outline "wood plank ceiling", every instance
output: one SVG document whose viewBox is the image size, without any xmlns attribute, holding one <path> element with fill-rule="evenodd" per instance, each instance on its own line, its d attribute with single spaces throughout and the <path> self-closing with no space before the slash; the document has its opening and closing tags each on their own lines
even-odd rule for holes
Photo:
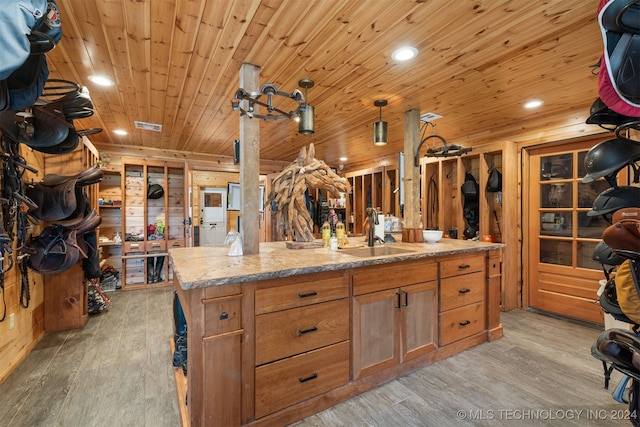
<svg viewBox="0 0 640 427">
<path fill-rule="evenodd" d="M 105 131 L 90 138 L 102 150 L 112 146 L 143 147 L 232 156 L 232 141 L 239 136 L 239 113 L 230 107 L 239 84 L 239 68 L 244 61 L 261 67 L 260 84 L 273 83 L 281 90 L 292 93 L 301 78 L 313 79 L 316 85 L 308 91 L 308 102 L 315 107 L 315 135 L 298 135 L 297 124 L 287 119 L 261 121 L 260 156 L 264 159 L 291 161 L 302 147 L 314 142 L 317 156 L 333 166 L 345 155 L 350 165 L 403 151 L 404 113 L 411 109 L 441 114 L 434 129 L 451 143 L 471 146 L 497 140 L 518 140 L 518 134 L 562 128 L 583 127 L 590 105 L 597 96 L 597 79 L 590 66 L 597 62 L 603 47 L 596 19 L 597 0 L 456 0 L 58 0 L 64 35 L 58 47 L 48 54 L 52 77 L 71 79 L 88 87 L 95 106 L 95 115 L 76 124 L 78 128 L 101 127 Z M 380 148 L 372 145 L 373 124 L 380 112 L 372 103 L 379 98 L 390 102 L 382 111 L 383 119 L 389 123 L 389 144 Z M 391 52 L 402 44 L 416 46 L 420 55 L 404 64 L 391 60 Z M 102 74 L 116 81 L 115 87 L 103 88 L 86 79 L 90 74 Z M 133 120 L 162 124 L 162 132 L 135 129 Z M 524 110 L 521 105 L 531 97 L 545 100 L 542 107 L 533 111 Z M 129 131 L 127 136 L 114 135 L 115 128 Z M 290 101 L 275 96 L 274 104 Z"/>
</svg>

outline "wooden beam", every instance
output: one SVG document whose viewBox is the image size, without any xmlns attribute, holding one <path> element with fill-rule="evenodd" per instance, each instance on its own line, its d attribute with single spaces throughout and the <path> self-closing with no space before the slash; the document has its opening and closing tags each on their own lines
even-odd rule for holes
<svg viewBox="0 0 640 427">
<path fill-rule="evenodd" d="M 420 229 L 420 167 L 416 167 L 414 163 L 414 156 L 420 142 L 419 137 L 420 112 L 416 109 L 405 111 L 404 130 L 404 193 L 404 228 L 413 229 Z"/>
<path fill-rule="evenodd" d="M 259 121 L 244 115 L 240 115 L 240 154 L 241 220 L 243 243 L 243 253 L 246 255 L 259 253 L 259 186 L 260 152 Z M 259 88 L 259 80 L 260 68 L 252 64 L 242 63 L 239 80 L 240 87 L 249 92 L 257 92 Z M 241 103 L 241 108 L 248 110 L 248 102 L 244 99 Z"/>
</svg>

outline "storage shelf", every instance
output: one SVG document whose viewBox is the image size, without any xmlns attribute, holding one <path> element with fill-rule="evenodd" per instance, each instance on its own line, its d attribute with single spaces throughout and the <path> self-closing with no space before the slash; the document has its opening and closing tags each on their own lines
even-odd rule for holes
<svg viewBox="0 0 640 427">
<path fill-rule="evenodd" d="M 141 240 L 122 242 L 122 272 L 123 288 L 136 289 L 172 283 L 173 272 L 168 260 L 167 246 L 174 247 L 185 246 L 187 225 L 183 222 L 187 215 L 185 194 L 188 194 L 185 188 L 186 180 L 186 167 L 184 162 L 159 161 L 134 158 L 122 158 L 121 185 L 122 204 L 121 215 L 121 236 L 133 234 L 141 236 Z M 155 198 L 149 198 L 147 193 L 150 185 L 159 185 L 163 188 L 162 196 Z M 156 239 L 149 235 L 149 227 L 159 226 L 161 221 L 163 229 L 157 235 L 163 238 Z M 150 231 L 155 234 L 155 229 Z"/>
</svg>

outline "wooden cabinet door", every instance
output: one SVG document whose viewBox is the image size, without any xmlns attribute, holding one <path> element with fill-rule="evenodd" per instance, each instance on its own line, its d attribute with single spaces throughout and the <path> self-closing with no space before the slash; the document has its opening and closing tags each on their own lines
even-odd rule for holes
<svg viewBox="0 0 640 427">
<path fill-rule="evenodd" d="M 438 317 L 437 280 L 408 286 L 401 288 L 401 293 L 400 297 L 401 303 L 401 327 L 400 329 L 402 337 L 402 362 L 415 358 L 432 350 L 436 349 Z"/>
<path fill-rule="evenodd" d="M 527 216 L 522 223 L 528 225 L 527 232 L 528 272 L 530 305 L 538 309 L 595 323 L 603 323 L 601 306 L 593 303 L 597 296 L 599 280 L 603 278 L 601 265 L 593 260 L 593 250 L 600 241 L 602 233 L 609 224 L 602 216 L 587 216 L 597 195 L 610 186 L 603 178 L 586 184 L 581 181 L 585 175 L 584 158 L 589 150 L 598 140 L 590 140 L 556 146 L 546 147 L 530 150 L 528 178 L 529 189 L 524 210 Z M 618 178 L 625 176 L 622 171 Z"/>
<path fill-rule="evenodd" d="M 395 288 L 372 293 L 360 295 L 353 298 L 353 351 L 352 356 L 353 380 L 399 363 L 400 359 L 399 331 L 400 301 L 401 295 L 399 289 Z"/>
</svg>

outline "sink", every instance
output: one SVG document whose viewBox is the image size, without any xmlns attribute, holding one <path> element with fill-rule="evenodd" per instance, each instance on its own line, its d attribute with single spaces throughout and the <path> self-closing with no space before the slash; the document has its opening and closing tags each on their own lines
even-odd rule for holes
<svg viewBox="0 0 640 427">
<path fill-rule="evenodd" d="M 364 257 L 380 256 L 389 255 L 408 253 L 415 252 L 410 250 L 398 248 L 387 246 L 376 246 L 372 247 L 368 247 L 349 249 L 341 249 L 340 252 L 353 256 Z"/>
</svg>

